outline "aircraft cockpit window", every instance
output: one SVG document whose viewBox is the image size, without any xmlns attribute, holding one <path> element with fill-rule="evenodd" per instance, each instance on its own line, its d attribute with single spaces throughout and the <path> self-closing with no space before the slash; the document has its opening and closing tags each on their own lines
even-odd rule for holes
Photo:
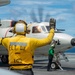
<svg viewBox="0 0 75 75">
<path fill-rule="evenodd" d="M 45 33 L 46 31 L 46 30 L 44 26 L 41 26 L 42 29 Z"/>
<path fill-rule="evenodd" d="M 14 27 L 17 22 L 18 21 L 12 21 L 11 26 L 12 27 Z"/>
<path fill-rule="evenodd" d="M 34 26 L 32 29 L 32 33 L 41 33 L 41 28 L 38 26 Z"/>
<path fill-rule="evenodd" d="M 47 31 L 49 32 L 50 31 L 50 27 L 48 26 L 46 26 Z"/>
</svg>

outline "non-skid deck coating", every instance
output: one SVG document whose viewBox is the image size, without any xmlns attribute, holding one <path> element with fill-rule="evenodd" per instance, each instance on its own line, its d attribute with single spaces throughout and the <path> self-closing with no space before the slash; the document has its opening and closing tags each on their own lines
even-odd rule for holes
<svg viewBox="0 0 75 75">
<path fill-rule="evenodd" d="M 61 61 L 61 64 L 64 70 L 56 69 L 58 70 L 51 71 L 47 71 L 47 62 L 44 63 L 44 62 L 41 64 L 34 64 L 33 67 L 34 75 L 75 75 L 75 55 L 67 55 L 69 58 L 69 62 L 67 62 L 63 61 L 65 60 Z M 0 68 L 7 70 L 8 70 L 8 64 L 4 64 L 0 62 Z M 3 75 L 5 74 L 6 75 L 11 75 L 13 74 L 8 74 L 4 72 L 3 71 Z M 1 72 L 0 70 L 0 75 L 2 75 Z M 17 75 L 18 75 L 18 74 L 17 73 Z"/>
</svg>

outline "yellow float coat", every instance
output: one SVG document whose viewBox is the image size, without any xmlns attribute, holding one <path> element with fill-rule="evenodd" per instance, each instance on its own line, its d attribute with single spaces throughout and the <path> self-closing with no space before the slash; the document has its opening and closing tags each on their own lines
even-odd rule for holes
<svg viewBox="0 0 75 75">
<path fill-rule="evenodd" d="M 2 45 L 7 48 L 9 57 L 8 60 L 9 58 L 9 65 L 11 65 L 10 68 L 15 69 L 27 69 L 32 68 L 33 62 L 34 64 L 33 58 L 35 49 L 39 47 L 44 46 L 51 43 L 52 40 L 54 35 L 54 29 L 51 29 L 49 34 L 46 38 L 40 39 L 33 38 L 29 38 L 23 35 L 18 35 L 14 37 L 8 38 L 4 38 L 2 41 Z M 1 40 L 0 38 L 0 42 L 1 44 Z"/>
</svg>

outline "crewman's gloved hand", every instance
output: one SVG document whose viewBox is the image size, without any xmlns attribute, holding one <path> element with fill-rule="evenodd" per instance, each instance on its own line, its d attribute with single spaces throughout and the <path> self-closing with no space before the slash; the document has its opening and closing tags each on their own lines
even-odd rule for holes
<svg viewBox="0 0 75 75">
<path fill-rule="evenodd" d="M 50 25 L 49 23 L 50 26 L 50 30 L 51 28 L 55 29 L 56 27 L 56 20 L 53 18 L 50 19 Z"/>
</svg>

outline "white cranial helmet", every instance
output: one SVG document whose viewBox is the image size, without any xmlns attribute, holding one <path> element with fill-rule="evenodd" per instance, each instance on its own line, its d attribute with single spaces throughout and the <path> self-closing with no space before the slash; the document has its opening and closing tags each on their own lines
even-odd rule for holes
<svg viewBox="0 0 75 75">
<path fill-rule="evenodd" d="M 20 20 L 21 21 L 17 22 L 14 28 L 14 33 L 19 34 L 26 34 L 27 26 L 27 25 L 24 21 Z"/>
<path fill-rule="evenodd" d="M 53 48 L 55 48 L 55 45 L 53 44 L 50 46 Z"/>
</svg>

